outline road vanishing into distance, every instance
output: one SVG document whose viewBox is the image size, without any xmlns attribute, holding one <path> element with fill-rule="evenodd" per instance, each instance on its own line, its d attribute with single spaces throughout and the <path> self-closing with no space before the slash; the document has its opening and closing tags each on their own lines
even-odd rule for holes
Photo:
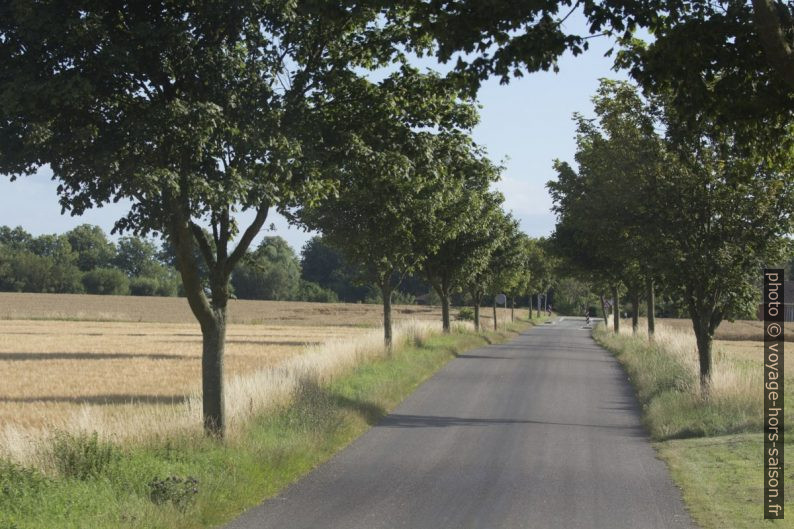
<svg viewBox="0 0 794 529">
<path fill-rule="evenodd" d="M 663 462 L 659 461 L 640 422 L 639 409 L 624 372 L 610 354 L 595 344 L 581 318 L 565 318 L 530 330 L 508 344 L 486 346 L 463 354 L 446 365 L 382 421 L 325 464 L 263 504 L 251 510 L 229 525 L 228 529 L 378 529 L 385 528 L 442 529 L 560 528 L 567 529 L 673 529 L 694 527 Z"/>
</svg>

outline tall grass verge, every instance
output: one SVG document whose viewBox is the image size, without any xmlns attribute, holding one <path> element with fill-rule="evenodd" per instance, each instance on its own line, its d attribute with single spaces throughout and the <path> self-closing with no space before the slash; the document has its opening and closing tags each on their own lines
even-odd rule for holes
<svg viewBox="0 0 794 529">
<path fill-rule="evenodd" d="M 747 362 L 728 354 L 717 345 L 714 351 L 712 379 L 709 397 L 704 399 L 700 394 L 698 378 L 698 358 L 694 333 L 681 329 L 676 329 L 658 323 L 653 341 L 648 340 L 647 331 L 642 330 L 633 336 L 630 326 L 618 335 L 600 324 L 593 333 L 599 343 L 614 353 L 628 373 L 643 408 L 644 421 L 652 437 L 657 440 L 707 436 L 760 430 L 762 423 L 762 386 L 763 364 L 760 358 L 758 363 Z"/>
<path fill-rule="evenodd" d="M 629 325 L 617 335 L 601 326 L 593 332 L 596 340 L 614 353 L 629 374 L 643 408 L 643 419 L 653 438 L 659 442 L 654 445 L 659 455 L 669 466 L 673 479 L 681 489 L 686 506 L 699 526 L 705 529 L 755 529 L 762 526 L 794 527 L 790 520 L 763 521 L 763 438 L 762 433 L 763 405 L 762 401 L 763 345 L 759 340 L 736 342 L 736 333 L 726 333 L 722 336 L 733 341 L 715 342 L 711 390 L 707 399 L 702 398 L 699 391 L 697 353 L 693 332 L 679 320 L 671 326 L 658 321 L 655 338 L 651 344 L 645 331 L 633 336 Z M 790 403 L 794 393 L 793 384 L 786 384 L 786 398 Z M 790 434 L 785 436 L 788 451 L 794 449 Z M 787 499 L 786 510 L 794 510 L 794 499 Z M 790 412 L 786 414 L 789 433 L 793 418 Z M 736 328 L 750 327 L 749 323 L 737 322 Z"/>
<path fill-rule="evenodd" d="M 476 334 L 463 331 L 441 336 L 432 327 L 403 328 L 399 345 L 388 355 L 383 352 L 382 342 L 363 345 L 356 352 L 326 351 L 317 362 L 336 355 L 338 363 L 295 364 L 289 376 L 290 383 L 278 384 L 279 391 L 262 395 L 280 395 L 280 399 L 264 401 L 258 412 L 247 408 L 236 417 L 234 435 L 223 443 L 193 433 L 143 438 L 137 443 L 124 443 L 110 450 L 93 436 L 66 443 L 60 453 L 68 465 L 49 473 L 0 460 L 0 527 L 51 528 L 104 528 L 173 529 L 217 526 L 273 494 L 311 470 L 370 427 L 457 353 L 514 336 L 511 332 Z M 255 400 L 257 394 L 242 393 Z"/>
</svg>

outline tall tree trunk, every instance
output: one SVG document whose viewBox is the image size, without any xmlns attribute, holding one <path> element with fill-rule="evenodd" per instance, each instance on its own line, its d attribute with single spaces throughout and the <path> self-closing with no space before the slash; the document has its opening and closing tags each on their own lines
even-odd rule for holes
<svg viewBox="0 0 794 529">
<path fill-rule="evenodd" d="M 617 335 L 620 330 L 620 318 L 618 292 L 617 286 L 612 286 L 613 306 L 613 324 L 614 331 Z"/>
<path fill-rule="evenodd" d="M 475 331 L 479 333 L 480 331 L 480 301 L 475 299 L 474 304 L 474 321 Z"/>
<path fill-rule="evenodd" d="M 497 307 L 496 298 L 494 295 L 493 300 L 493 309 L 494 327 L 494 331 L 498 331 L 497 324 Z"/>
<path fill-rule="evenodd" d="M 599 295 L 600 299 L 603 318 L 605 326 L 605 328 L 608 324 L 608 316 L 606 310 L 606 301 L 603 293 Z"/>
<path fill-rule="evenodd" d="M 698 351 L 701 397 L 705 399 L 709 398 L 709 392 L 711 380 L 712 362 L 712 350 L 714 334 L 723 317 L 723 313 L 714 307 L 708 305 L 699 307 L 694 303 L 690 305 L 690 315 L 695 333 Z"/>
<path fill-rule="evenodd" d="M 203 422 L 205 431 L 212 435 L 222 437 L 225 431 L 224 396 L 223 382 L 226 321 L 226 307 L 213 310 L 217 315 L 213 320 L 201 325 L 203 343 L 202 362 L 202 380 Z"/>
<path fill-rule="evenodd" d="M 439 281 L 434 279 L 432 274 L 427 271 L 427 276 L 429 281 L 441 300 L 442 316 L 442 327 L 443 333 L 448 334 L 451 332 L 450 317 L 450 311 L 449 288 L 447 280 L 443 278 Z"/>
<path fill-rule="evenodd" d="M 444 293 L 440 295 L 442 303 L 442 325 L 443 333 L 448 334 L 451 332 L 450 317 L 450 308 L 449 293 Z"/>
<path fill-rule="evenodd" d="M 383 301 L 383 314 L 384 336 L 384 344 L 387 352 L 391 352 L 393 343 L 392 332 L 391 303 L 392 287 L 388 279 L 381 284 L 381 290 Z"/>
<path fill-rule="evenodd" d="M 711 378 L 712 352 L 713 336 L 708 329 L 708 324 L 703 322 L 701 318 L 693 318 L 693 325 L 695 332 L 698 351 L 699 363 L 700 386 L 702 399 L 708 398 Z"/>
<path fill-rule="evenodd" d="M 231 234 L 229 226 L 230 207 L 216 212 L 213 228 L 214 250 L 204 231 L 192 221 L 185 205 L 189 201 L 184 197 L 175 200 L 166 190 L 164 194 L 170 214 L 166 228 L 167 235 L 174 247 L 176 256 L 176 267 L 180 274 L 188 303 L 202 330 L 202 385 L 203 421 L 205 432 L 209 435 L 221 438 L 225 435 L 225 417 L 223 381 L 224 351 L 230 276 L 237 263 L 242 259 L 251 243 L 263 226 L 268 214 L 269 204 L 262 204 L 257 208 L 254 220 L 243 232 L 234 250 L 228 254 L 228 244 Z M 195 254 L 197 248 L 208 270 L 212 297 L 211 301 L 207 299 Z"/>
<path fill-rule="evenodd" d="M 541 305 L 540 297 L 540 293 L 536 294 L 536 302 L 537 300 L 536 307 L 536 318 L 540 318 L 540 303 Z"/>
<path fill-rule="evenodd" d="M 655 331 L 655 302 L 654 281 L 652 276 L 648 276 L 646 286 L 647 290 L 646 294 L 647 300 L 647 313 L 648 334 L 650 339 L 652 339 Z"/>
<path fill-rule="evenodd" d="M 632 295 L 632 332 L 635 336 L 638 332 L 639 320 L 639 309 L 640 299 L 639 292 L 635 291 Z"/>
<path fill-rule="evenodd" d="M 511 322 L 514 322 L 515 320 L 515 316 L 514 312 L 515 308 L 515 298 L 513 295 L 511 298 Z"/>
<path fill-rule="evenodd" d="M 181 212 L 178 205 L 173 205 L 174 214 L 168 227 L 169 237 L 175 249 L 176 259 L 176 267 L 180 274 L 188 303 L 201 328 L 202 334 L 202 397 L 204 430 L 208 435 L 221 438 L 225 433 L 223 385 L 223 359 L 226 323 L 226 303 L 228 299 L 228 277 L 211 256 L 204 256 L 212 275 L 211 286 L 213 293 L 211 303 L 204 292 L 204 287 L 194 255 L 195 243 L 187 215 Z"/>
</svg>

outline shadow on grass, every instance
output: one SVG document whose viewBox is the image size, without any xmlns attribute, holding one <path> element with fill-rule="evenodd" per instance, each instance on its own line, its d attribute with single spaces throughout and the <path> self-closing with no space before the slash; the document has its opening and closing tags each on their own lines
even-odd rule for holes
<svg viewBox="0 0 794 529">
<path fill-rule="evenodd" d="M 289 413 L 296 419 L 305 424 L 315 423 L 317 424 L 326 423 L 337 419 L 339 410 L 351 411 L 363 418 L 367 424 L 373 425 L 379 422 L 387 413 L 385 408 L 371 401 L 355 399 L 342 395 L 320 384 L 316 381 L 308 379 L 301 382 L 296 392 L 294 404 L 290 409 Z"/>
</svg>

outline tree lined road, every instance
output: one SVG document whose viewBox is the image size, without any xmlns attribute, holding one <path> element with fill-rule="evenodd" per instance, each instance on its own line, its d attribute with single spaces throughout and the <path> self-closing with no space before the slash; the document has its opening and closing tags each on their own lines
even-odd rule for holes
<svg viewBox="0 0 794 529">
<path fill-rule="evenodd" d="M 281 529 L 478 528 L 488 529 L 519 528 L 677 529 L 694 527 L 664 466 L 656 457 L 640 422 L 637 406 L 625 374 L 611 355 L 594 343 L 582 319 L 564 319 L 552 325 L 538 326 L 510 343 L 475 349 L 450 362 L 381 422 L 339 454 L 276 497 L 253 509 L 227 527 L 231 529 L 277 528 Z"/>
</svg>

